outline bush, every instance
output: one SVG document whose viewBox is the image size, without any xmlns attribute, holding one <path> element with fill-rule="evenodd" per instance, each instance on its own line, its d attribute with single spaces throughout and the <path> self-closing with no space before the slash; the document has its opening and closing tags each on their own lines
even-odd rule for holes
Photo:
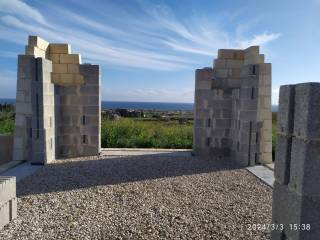
<svg viewBox="0 0 320 240">
<path fill-rule="evenodd" d="M 13 134 L 14 130 L 14 124 L 15 126 L 14 119 L 8 118 L 6 119 L 0 119 L 0 134 Z"/>
<path fill-rule="evenodd" d="M 107 148 L 183 148 L 192 148 L 193 130 L 193 124 L 188 123 L 184 124 L 179 124 L 178 121 L 171 121 L 165 122 L 157 120 L 158 121 L 144 121 L 133 119 L 124 118 L 115 121 L 109 120 L 103 120 L 101 128 L 102 134 L 102 147 Z"/>
</svg>

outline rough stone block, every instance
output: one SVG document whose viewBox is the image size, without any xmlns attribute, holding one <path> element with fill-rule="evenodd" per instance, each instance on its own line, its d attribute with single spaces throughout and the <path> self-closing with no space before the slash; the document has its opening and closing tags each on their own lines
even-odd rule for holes
<svg viewBox="0 0 320 240">
<path fill-rule="evenodd" d="M 319 172 L 320 166 L 320 141 L 307 141 L 293 137 L 292 144 L 292 148 L 290 174 L 290 180 L 289 184 L 290 188 L 294 189 L 298 193 L 304 195 L 314 196 L 315 195 L 320 196 L 320 176 Z"/>
<path fill-rule="evenodd" d="M 78 74 L 79 72 L 79 64 L 67 64 L 67 72 L 70 73 Z"/>
<path fill-rule="evenodd" d="M 29 46 L 33 46 L 38 47 L 38 48 L 43 50 L 46 51 L 49 45 L 49 43 L 41 38 L 37 36 L 29 36 L 28 40 L 28 44 Z"/>
<path fill-rule="evenodd" d="M 84 83 L 84 79 L 82 75 L 78 74 L 68 74 L 70 73 L 60 74 L 52 73 L 51 76 L 52 83 L 56 84 L 57 85 L 63 86 L 78 85 L 83 85 Z"/>
<path fill-rule="evenodd" d="M 243 64 L 243 61 L 242 60 L 228 59 L 226 63 L 226 68 L 241 68 Z"/>
<path fill-rule="evenodd" d="M 48 59 L 52 61 L 52 63 L 56 63 L 56 64 L 60 63 L 60 54 L 48 54 Z"/>
<path fill-rule="evenodd" d="M 291 150 L 292 150 L 291 146 L 292 142 L 292 138 L 278 134 L 277 138 L 277 142 L 275 160 L 275 171 L 274 173 L 276 181 L 280 183 L 285 185 L 289 183 L 290 174 Z"/>
<path fill-rule="evenodd" d="M 68 65 L 66 64 L 55 64 L 55 62 L 52 66 L 52 70 L 53 70 L 52 72 L 56 74 L 59 73 L 67 73 L 68 71 Z"/>
<path fill-rule="evenodd" d="M 226 59 L 243 60 L 244 58 L 244 54 L 243 50 L 229 49 L 219 49 L 218 52 L 218 59 Z"/>
<path fill-rule="evenodd" d="M 241 110 L 240 113 L 240 119 L 245 120 L 243 121 L 248 121 L 252 120 L 252 121 L 257 119 L 257 111 L 253 110 Z"/>
<path fill-rule="evenodd" d="M 14 177 L 0 176 L 0 205 L 16 197 L 16 178 Z"/>
<path fill-rule="evenodd" d="M 298 240 L 302 239 L 305 240 L 310 240 L 317 239 L 320 234 L 319 224 L 320 218 L 320 212 L 316 210 L 320 208 L 320 198 L 318 197 L 301 196 L 292 191 L 285 185 L 281 185 L 276 182 L 274 183 L 273 202 L 273 208 L 272 210 L 273 214 L 272 219 L 274 224 L 283 224 L 285 230 L 281 231 L 278 230 L 272 231 L 272 239 L 275 240 L 289 239 Z M 301 228 L 295 230 L 290 227 L 290 224 L 297 224 Z M 307 224 L 311 226 L 310 230 L 301 230 L 303 223 L 305 227 Z"/>
<path fill-rule="evenodd" d="M 262 75 L 270 75 L 271 77 L 272 67 L 271 63 L 260 63 L 259 66 L 259 73 Z"/>
<path fill-rule="evenodd" d="M 229 70 L 227 69 L 216 69 L 214 72 L 214 77 L 219 78 L 227 78 L 229 74 Z"/>
<path fill-rule="evenodd" d="M 13 156 L 13 136 L 11 135 L 1 135 L 0 133 L 0 165 L 7 162 L 11 161 Z M 1 198 L 0 201 L 1 203 Z"/>
<path fill-rule="evenodd" d="M 71 48 L 69 44 L 54 44 L 50 43 L 49 46 L 49 53 L 52 54 L 70 54 L 71 52 Z"/>
<path fill-rule="evenodd" d="M 35 46 L 26 46 L 25 49 L 25 54 L 28 55 L 33 56 L 37 58 L 39 57 L 44 58 L 46 57 L 46 51 L 39 48 Z"/>
<path fill-rule="evenodd" d="M 293 131 L 295 136 L 306 139 L 310 140 L 315 139 L 320 139 L 320 110 L 319 112 L 320 106 L 320 83 L 305 83 L 301 84 L 297 84 L 295 87 L 295 99 L 294 122 L 294 129 Z"/>
<path fill-rule="evenodd" d="M 60 57 L 60 63 L 75 64 L 81 64 L 81 58 L 80 54 L 61 54 Z"/>
</svg>

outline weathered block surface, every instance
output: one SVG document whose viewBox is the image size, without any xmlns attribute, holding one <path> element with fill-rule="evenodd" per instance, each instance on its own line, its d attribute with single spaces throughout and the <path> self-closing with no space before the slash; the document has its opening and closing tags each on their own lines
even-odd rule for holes
<svg viewBox="0 0 320 240">
<path fill-rule="evenodd" d="M 278 136 L 275 165 L 275 180 L 273 196 L 273 222 L 276 224 L 282 224 L 284 228 L 272 231 L 272 240 L 290 239 L 295 240 L 310 240 L 317 239 L 320 235 L 320 179 L 319 175 L 320 169 L 320 140 L 319 136 L 320 120 L 319 107 L 320 109 L 320 83 L 306 83 L 302 84 L 282 86 L 280 89 Z"/>
<path fill-rule="evenodd" d="M 0 230 L 12 220 L 16 218 L 17 216 L 17 207 L 16 188 L 16 181 L 15 177 L 10 177 L 0 176 Z"/>
<path fill-rule="evenodd" d="M 30 36 L 28 46 L 26 46 L 26 55 L 19 56 L 18 65 L 18 73 L 16 113 L 16 120 L 14 144 L 14 160 L 27 160 L 34 164 L 46 164 L 58 158 L 74 156 L 98 155 L 100 151 L 101 97 L 100 91 L 101 81 L 100 66 L 87 64 L 81 66 L 81 58 L 80 54 L 71 54 L 71 47 L 67 44 L 61 44 L 49 43 L 38 37 L 34 36 Z"/>
<path fill-rule="evenodd" d="M 263 55 L 259 54 L 259 47 L 255 46 L 244 50 L 222 49 L 218 50 L 218 58 L 214 62 L 214 68 L 209 68 L 197 69 L 195 75 L 196 79 L 195 88 L 195 104 L 194 117 L 195 121 L 194 132 L 194 141 L 193 146 L 195 154 L 207 155 L 210 153 L 214 155 L 221 149 L 220 153 L 226 153 L 226 157 L 230 155 L 242 166 L 254 165 L 258 163 L 270 163 L 272 160 L 271 119 L 271 64 L 264 63 Z M 227 131 L 226 135 L 222 134 Z"/>
<path fill-rule="evenodd" d="M 13 156 L 13 136 L 11 135 L 0 135 L 0 165 L 7 162 L 11 161 Z"/>
</svg>

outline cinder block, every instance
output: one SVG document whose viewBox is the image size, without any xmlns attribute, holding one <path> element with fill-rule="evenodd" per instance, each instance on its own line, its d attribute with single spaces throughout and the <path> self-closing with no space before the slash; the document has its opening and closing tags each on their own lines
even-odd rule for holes
<svg viewBox="0 0 320 240">
<path fill-rule="evenodd" d="M 227 90 L 232 89 L 236 89 L 241 87 L 241 81 L 239 79 L 235 78 L 228 78 L 226 81 L 226 86 Z M 232 93 L 233 92 L 229 93 L 232 94 Z"/>
<path fill-rule="evenodd" d="M 278 124 L 277 129 L 278 133 L 280 133 L 286 135 L 290 135 L 293 133 L 294 113 L 294 102 L 295 86 L 293 85 L 285 85 L 280 87 L 279 102 L 279 109 L 277 117 L 277 120 Z"/>
<path fill-rule="evenodd" d="M 319 172 L 320 168 L 320 141 L 307 141 L 293 137 L 292 144 L 291 162 L 290 173 L 290 180 L 289 184 L 290 188 L 294 189 L 298 194 L 312 196 L 320 196 L 320 176 Z"/>
<path fill-rule="evenodd" d="M 240 108 L 244 110 L 252 110 L 256 111 L 257 110 L 257 106 L 258 102 L 257 99 L 251 99 L 245 98 L 247 99 L 240 99 Z"/>
<path fill-rule="evenodd" d="M 251 121 L 249 120 L 253 121 L 257 119 L 257 111 L 253 110 L 240 110 L 240 119 L 244 120 L 245 121 Z"/>
<path fill-rule="evenodd" d="M 60 63 L 60 54 L 48 54 L 48 59 L 49 59 L 53 62 L 51 63 L 56 63 L 56 64 Z"/>
<path fill-rule="evenodd" d="M 292 146 L 292 138 L 290 137 L 278 134 L 277 137 L 277 142 L 275 160 L 274 165 L 275 163 L 275 171 L 274 173 L 276 181 L 277 181 L 281 184 L 287 185 L 289 183 L 290 173 L 291 156 Z"/>
<path fill-rule="evenodd" d="M 272 240 L 278 240 L 279 235 L 280 237 L 285 233 L 288 240 L 291 236 L 291 239 L 298 239 L 298 231 L 294 231 L 290 229 L 290 224 L 300 224 L 300 220 L 299 213 L 301 210 L 301 206 L 297 195 L 290 191 L 288 189 L 286 185 L 282 185 L 276 182 L 275 181 L 273 188 L 273 193 L 272 216 L 272 223 L 277 225 L 279 230 L 275 230 L 271 232 Z M 281 226 L 285 229 L 280 231 L 280 226 Z M 281 240 L 284 238 L 280 238 L 279 240 Z"/>
<path fill-rule="evenodd" d="M 60 57 L 60 63 L 75 64 L 81 64 L 81 58 L 80 54 L 61 54 Z"/>
<path fill-rule="evenodd" d="M 319 224 L 320 218 L 320 212 L 316 210 L 320 208 L 320 198 L 318 197 L 301 196 L 292 191 L 284 185 L 279 184 L 276 182 L 274 183 L 273 200 L 272 219 L 273 223 L 278 224 L 283 224 L 284 228 L 284 231 L 274 230 L 271 235 L 273 240 L 283 240 L 278 236 L 285 235 L 286 239 L 297 239 L 310 240 L 317 239 L 320 234 Z M 292 229 L 289 224 L 297 224 L 301 229 Z M 307 224 L 311 227 L 310 230 L 301 230 L 303 223 L 305 227 Z"/>
<path fill-rule="evenodd" d="M 243 61 L 242 60 L 228 59 L 226 63 L 226 68 L 241 68 L 243 64 Z"/>
<path fill-rule="evenodd" d="M 62 86 L 79 85 L 85 84 L 84 83 L 84 79 L 82 75 L 78 74 L 68 74 L 70 73 L 60 74 L 52 73 L 51 76 L 52 83 Z"/>
<path fill-rule="evenodd" d="M 258 55 L 259 53 L 259 46 L 252 46 L 248 47 L 248 48 L 244 50 L 244 54 L 245 58 L 246 58 L 252 55 Z"/>
<path fill-rule="evenodd" d="M 243 60 L 244 58 L 244 54 L 243 50 L 227 49 L 219 49 L 218 52 L 218 59 L 228 59 Z"/>
<path fill-rule="evenodd" d="M 319 112 L 320 106 L 320 83 L 305 83 L 301 84 L 297 84 L 295 87 L 295 93 L 294 128 L 294 135 L 301 138 L 308 140 L 316 139 L 320 139 L 320 110 Z"/>
<path fill-rule="evenodd" d="M 262 75 L 270 75 L 271 77 L 272 67 L 271 63 L 260 63 L 259 66 L 259 74 Z"/>
<path fill-rule="evenodd" d="M 46 51 L 39 48 L 35 46 L 26 46 L 25 49 L 25 54 L 28 55 L 33 56 L 37 58 L 39 57 L 44 58 L 46 57 Z"/>
<path fill-rule="evenodd" d="M 49 45 L 49 43 L 43 39 L 37 36 L 29 36 L 28 41 L 28 45 L 30 46 L 34 46 L 45 51 L 46 51 Z"/>
<path fill-rule="evenodd" d="M 79 64 L 67 64 L 67 72 L 70 73 L 78 74 L 79 72 Z"/>
<path fill-rule="evenodd" d="M 220 68 L 225 68 L 226 66 L 227 60 L 225 59 L 215 59 L 214 62 L 214 67 L 215 69 Z"/>
<path fill-rule="evenodd" d="M 214 73 L 214 77 L 219 78 L 227 78 L 229 74 L 227 73 L 229 73 L 229 69 L 215 69 Z"/>
<path fill-rule="evenodd" d="M 56 44 L 50 43 L 49 46 L 49 53 L 52 54 L 70 54 L 71 52 L 71 48 L 69 44 Z"/>
<path fill-rule="evenodd" d="M 99 114 L 99 107 L 97 106 L 85 106 L 83 109 L 84 114 L 87 115 L 95 115 Z"/>
<path fill-rule="evenodd" d="M 0 176 L 0 205 L 10 200 L 11 199 L 16 197 L 16 178 L 14 177 Z"/>
<path fill-rule="evenodd" d="M 52 66 L 52 70 L 53 70 L 52 72 L 56 74 L 57 73 L 68 73 L 68 65 L 66 64 L 55 64 L 55 62 Z"/>
<path fill-rule="evenodd" d="M 92 86 L 86 85 L 82 85 L 80 88 L 80 93 L 84 96 L 89 95 L 93 96 L 99 94 L 99 88 L 100 90 L 99 86 Z"/>
</svg>

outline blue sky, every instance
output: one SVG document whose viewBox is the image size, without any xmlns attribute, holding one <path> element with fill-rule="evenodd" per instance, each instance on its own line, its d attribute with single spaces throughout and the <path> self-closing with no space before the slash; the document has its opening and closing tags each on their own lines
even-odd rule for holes
<svg viewBox="0 0 320 240">
<path fill-rule="evenodd" d="M 0 0 L 0 98 L 15 98 L 17 54 L 23 53 L 29 35 L 37 35 L 51 42 L 66 42 L 71 44 L 73 53 L 81 53 L 84 62 L 102 65 L 102 100 L 139 101 L 172 102 L 193 102 L 194 82 L 194 69 L 212 65 L 218 48 L 245 48 L 251 45 L 260 45 L 262 53 L 266 54 L 266 61 L 273 63 L 273 104 L 277 103 L 279 85 L 319 80 L 320 60 L 320 0 L 299 1 L 291 0 L 270 0 L 266 1 L 248 0 L 226 0 L 222 1 L 210 0 L 117 0 L 110 1 L 82 0 L 47 1 L 28 0 Z"/>
</svg>

